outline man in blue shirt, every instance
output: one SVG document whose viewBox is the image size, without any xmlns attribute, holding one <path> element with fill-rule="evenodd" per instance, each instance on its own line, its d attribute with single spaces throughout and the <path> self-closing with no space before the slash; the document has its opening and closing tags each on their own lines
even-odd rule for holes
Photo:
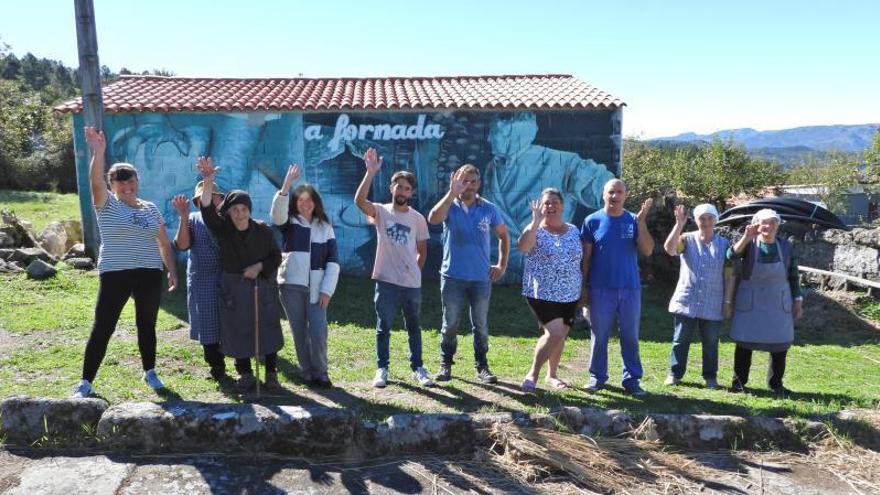
<svg viewBox="0 0 880 495">
<path fill-rule="evenodd" d="M 502 277 L 506 271 L 509 253 L 510 237 L 496 206 L 477 194 L 480 187 L 480 172 L 475 166 L 466 164 L 451 175 L 448 193 L 431 209 L 427 221 L 432 224 L 443 224 L 443 259 L 441 269 L 441 295 L 443 314 L 440 370 L 435 377 L 435 381 L 447 381 L 451 379 L 451 370 L 457 347 L 457 334 L 462 310 L 469 304 L 473 332 L 475 365 L 478 379 L 485 383 L 495 383 L 498 379 L 490 372 L 487 360 L 488 344 L 488 327 L 487 322 L 492 283 Z M 490 256 L 490 244 L 492 232 L 499 238 L 498 263 L 492 266 Z"/>
<path fill-rule="evenodd" d="M 654 242 L 647 228 L 646 217 L 652 205 L 652 199 L 646 199 L 637 215 L 625 210 L 623 206 L 628 193 L 625 183 L 618 179 L 612 179 L 605 184 L 603 191 L 604 208 L 585 218 L 581 231 L 581 240 L 583 245 L 584 305 L 589 304 L 591 327 L 591 340 L 590 379 L 586 387 L 587 392 L 595 392 L 602 388 L 608 378 L 607 344 L 610 333 L 616 319 L 619 326 L 621 351 L 623 363 L 623 387 L 627 393 L 637 396 L 646 395 L 640 384 L 642 373 L 638 344 L 640 312 L 640 281 L 638 265 L 638 253 L 648 256 L 653 252 Z"/>
</svg>

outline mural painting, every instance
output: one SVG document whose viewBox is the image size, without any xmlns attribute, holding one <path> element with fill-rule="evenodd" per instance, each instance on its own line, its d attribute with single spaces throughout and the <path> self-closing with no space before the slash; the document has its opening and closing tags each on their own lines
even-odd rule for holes
<svg viewBox="0 0 880 495">
<path fill-rule="evenodd" d="M 579 111 L 513 112 L 463 111 L 434 112 L 264 113 L 149 113 L 109 114 L 104 117 L 110 163 L 122 161 L 134 164 L 140 172 L 140 196 L 157 204 L 172 235 L 178 221 L 170 200 L 176 193 L 189 195 L 199 178 L 194 165 L 198 156 L 211 156 L 219 167 L 218 184 L 223 190 L 246 189 L 254 199 L 254 217 L 267 220 L 272 197 L 282 182 L 288 165 L 296 162 L 303 167 L 303 181 L 313 183 L 321 194 L 337 235 L 342 268 L 345 273 L 369 275 L 375 248 L 374 230 L 353 203 L 353 195 L 364 173 L 363 153 L 371 146 L 384 158 L 384 166 L 372 188 L 373 202 L 391 201 L 387 186 L 394 171 L 404 169 L 415 173 L 418 183 L 411 205 L 425 214 L 447 190 L 450 172 L 468 162 L 482 171 L 482 195 L 498 205 L 514 241 L 530 218 L 528 203 L 547 187 L 561 188 L 565 197 L 567 221 L 577 224 L 587 214 L 600 206 L 603 183 L 620 172 L 620 111 Z M 92 215 L 87 192 L 87 166 L 82 139 L 82 116 L 75 115 L 81 199 L 85 219 Z M 433 226 L 425 275 L 435 277 L 441 260 L 440 226 Z M 513 252 L 505 282 L 519 282 L 521 258 Z"/>
</svg>

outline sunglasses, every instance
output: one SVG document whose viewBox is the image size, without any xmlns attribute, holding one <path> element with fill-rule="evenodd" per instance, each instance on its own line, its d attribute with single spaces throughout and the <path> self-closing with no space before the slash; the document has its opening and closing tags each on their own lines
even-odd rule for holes
<svg viewBox="0 0 880 495">
<path fill-rule="evenodd" d="M 115 171 L 111 176 L 111 181 L 126 181 L 132 178 L 137 178 L 137 172 L 131 169 L 124 168 Z"/>
</svg>

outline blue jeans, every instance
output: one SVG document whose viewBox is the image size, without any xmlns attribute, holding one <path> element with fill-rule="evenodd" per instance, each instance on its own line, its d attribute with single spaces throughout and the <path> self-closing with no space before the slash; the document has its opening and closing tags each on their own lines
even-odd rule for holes
<svg viewBox="0 0 880 495">
<path fill-rule="evenodd" d="M 638 386 L 643 373 L 639 355 L 639 331 L 641 296 L 641 288 L 629 289 L 610 289 L 592 288 L 590 292 L 591 350 L 589 371 L 592 378 L 600 386 L 608 380 L 608 339 L 615 322 L 619 323 L 620 343 L 623 366 L 623 387 L 628 390 Z"/>
<path fill-rule="evenodd" d="M 441 298 L 443 307 L 442 336 L 440 355 L 442 363 L 448 365 L 455 364 L 453 359 L 457 349 L 457 337 L 462 310 L 469 304 L 473 336 L 474 355 L 476 369 L 482 369 L 488 367 L 487 359 L 488 345 L 488 327 L 487 323 L 491 290 L 491 281 L 469 281 L 445 277 L 441 277 Z"/>
<path fill-rule="evenodd" d="M 390 336 L 391 328 L 399 306 L 402 307 L 405 328 L 408 334 L 411 370 L 415 370 L 423 365 L 422 358 L 422 345 L 419 319 L 421 299 L 421 289 L 405 287 L 390 283 L 376 280 L 376 284 L 374 300 L 377 317 L 376 343 L 378 368 L 388 368 L 390 359 Z"/>
<path fill-rule="evenodd" d="M 287 316 L 294 340 L 295 351 L 304 380 L 321 379 L 328 379 L 327 341 L 328 337 L 327 311 L 316 303 L 310 303 L 310 290 L 306 286 L 287 284 L 280 284 L 279 289 L 281 304 Z"/>
<path fill-rule="evenodd" d="M 670 355 L 670 374 L 680 379 L 685 375 L 690 344 L 695 329 L 700 332 L 702 343 L 702 375 L 705 380 L 716 379 L 718 366 L 718 346 L 721 321 L 692 318 L 674 313 L 674 330 L 673 343 Z"/>
</svg>

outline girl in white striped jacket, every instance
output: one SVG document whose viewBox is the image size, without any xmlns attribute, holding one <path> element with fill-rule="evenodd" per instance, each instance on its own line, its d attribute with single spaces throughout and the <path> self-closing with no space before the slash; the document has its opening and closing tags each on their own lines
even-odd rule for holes
<svg viewBox="0 0 880 495">
<path fill-rule="evenodd" d="M 282 262 L 278 272 L 280 299 L 292 330 L 298 362 L 307 385 L 329 388 L 332 384 L 328 376 L 327 353 L 327 308 L 337 284 L 340 269 L 334 231 L 324 210 L 320 195 L 310 184 L 299 185 L 289 196 L 290 187 L 299 178 L 300 170 L 298 166 L 290 165 L 282 187 L 274 196 L 271 211 L 272 222 L 281 228 L 283 238 L 282 247 Z"/>
</svg>

